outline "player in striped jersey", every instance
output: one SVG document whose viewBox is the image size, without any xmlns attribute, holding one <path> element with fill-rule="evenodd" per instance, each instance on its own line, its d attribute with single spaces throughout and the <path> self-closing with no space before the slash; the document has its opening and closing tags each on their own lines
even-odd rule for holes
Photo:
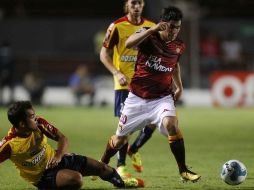
<svg viewBox="0 0 254 190">
<path fill-rule="evenodd" d="M 128 37 L 132 34 L 138 30 L 143 27 L 150 27 L 155 25 L 154 23 L 140 16 L 143 10 L 144 4 L 144 0 L 125 0 L 125 8 L 126 16 L 120 18 L 111 24 L 108 29 L 105 37 L 101 51 L 100 56 L 102 62 L 105 66 L 112 74 L 114 79 L 115 99 L 115 116 L 119 118 L 121 114 L 120 111 L 122 106 L 129 93 L 128 86 L 134 73 L 134 66 L 137 59 L 137 50 L 133 49 L 125 49 L 125 43 Z M 128 153 L 132 160 L 132 164 L 137 172 L 142 172 L 143 168 L 138 150 L 151 136 L 155 128 L 153 125 L 149 125 L 149 127 L 144 128 L 139 135 L 132 145 L 128 148 Z M 130 176 L 125 165 L 126 155 L 128 144 L 124 144 L 126 145 L 119 150 L 117 166 L 118 166 L 118 171 L 121 176 L 126 177 Z M 102 158 L 101 161 L 107 163 L 107 161 Z"/>
<path fill-rule="evenodd" d="M 130 92 L 126 100 L 118 125 L 116 133 L 109 140 L 105 151 L 103 155 L 104 159 L 109 161 L 112 156 L 116 153 L 118 149 L 125 145 L 128 141 L 128 136 L 135 131 L 143 128 L 150 123 L 155 124 L 159 130 L 168 140 L 170 148 L 176 160 L 182 180 L 194 182 L 200 180 L 200 175 L 193 172 L 188 169 L 185 162 L 185 150 L 183 137 L 178 124 L 178 119 L 176 115 L 175 101 L 181 96 L 183 89 L 181 80 L 180 65 L 179 60 L 185 49 L 184 43 L 177 37 L 181 27 L 182 13 L 177 7 L 168 7 L 163 10 L 158 24 L 149 28 L 144 28 L 130 36 L 126 42 L 126 48 L 138 48 L 137 60 L 135 66 L 135 72 L 130 84 Z M 172 89 L 175 84 L 176 90 Z"/>
<path fill-rule="evenodd" d="M 13 126 L 10 129 L 7 136 L 0 141 L 0 163 L 8 159 L 9 159 L 14 163 L 20 174 L 24 179 L 40 189 L 78 189 L 82 186 L 83 182 L 82 176 L 89 176 L 93 175 L 98 176 L 102 179 L 111 183 L 115 186 L 120 188 L 131 187 L 140 187 L 144 185 L 142 180 L 134 178 L 124 182 L 116 171 L 116 170 L 103 163 L 88 157 L 74 154 L 67 153 L 68 139 L 56 128 L 46 120 L 43 118 L 35 115 L 35 112 L 30 101 L 17 101 L 11 105 L 8 111 L 8 118 Z M 57 141 L 57 150 L 55 150 L 48 144 L 47 140 L 48 138 Z"/>
</svg>

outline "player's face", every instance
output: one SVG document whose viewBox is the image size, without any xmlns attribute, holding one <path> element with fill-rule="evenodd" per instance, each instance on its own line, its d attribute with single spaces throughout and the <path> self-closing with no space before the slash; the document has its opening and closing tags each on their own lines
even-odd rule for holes
<svg viewBox="0 0 254 190">
<path fill-rule="evenodd" d="M 26 111 L 27 117 L 25 122 L 26 128 L 28 131 L 33 131 L 37 130 L 37 124 L 36 117 L 35 113 L 33 109 L 29 109 Z"/>
<path fill-rule="evenodd" d="M 142 13 L 144 5 L 144 1 L 142 0 L 128 0 L 127 2 L 128 10 L 129 14 L 130 14 L 135 17 L 140 17 Z"/>
<path fill-rule="evenodd" d="M 166 34 L 169 40 L 170 41 L 171 41 L 175 40 L 180 30 L 181 26 L 181 21 L 174 21 L 172 20 L 168 22 L 168 26 L 166 30 L 164 32 L 168 34 Z"/>
</svg>

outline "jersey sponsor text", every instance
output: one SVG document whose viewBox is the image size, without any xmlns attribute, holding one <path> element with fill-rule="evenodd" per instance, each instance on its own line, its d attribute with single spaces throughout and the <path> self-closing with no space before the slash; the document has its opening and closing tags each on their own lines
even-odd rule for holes
<svg viewBox="0 0 254 190">
<path fill-rule="evenodd" d="M 159 58 L 155 56 L 151 55 L 148 60 L 147 60 L 145 64 L 150 68 L 152 68 L 157 71 L 164 72 L 170 72 L 174 69 L 172 68 L 163 66 L 162 64 L 161 66 L 161 58 Z"/>
<path fill-rule="evenodd" d="M 136 62 L 137 58 L 137 56 L 131 55 L 122 55 L 121 57 L 121 61 L 124 62 Z"/>
</svg>

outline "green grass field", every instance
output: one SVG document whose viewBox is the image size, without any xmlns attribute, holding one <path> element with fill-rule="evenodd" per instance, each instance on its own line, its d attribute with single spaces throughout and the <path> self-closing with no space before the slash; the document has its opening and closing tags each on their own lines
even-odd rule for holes
<svg viewBox="0 0 254 190">
<path fill-rule="evenodd" d="M 143 173 L 139 174 L 134 172 L 130 165 L 130 159 L 127 157 L 127 163 L 132 174 L 145 180 L 145 186 L 144 190 L 229 190 L 254 190 L 254 108 L 235 109 L 193 108 L 179 107 L 180 126 L 185 137 L 186 155 L 187 163 L 195 171 L 202 175 L 202 179 L 197 183 L 182 183 L 179 179 L 176 163 L 170 151 L 166 138 L 155 132 L 152 138 L 140 151 L 145 169 Z M 47 107 L 36 107 L 36 113 L 44 117 L 62 131 L 70 139 L 70 144 L 69 151 L 82 154 L 97 159 L 99 159 L 103 152 L 108 138 L 115 132 L 117 121 L 113 116 L 112 107 L 98 108 L 93 108 Z M 248 174 L 246 181 L 242 184 L 237 186 L 230 186 L 224 183 L 219 176 L 222 164 L 226 161 L 231 159 L 237 159 L 243 162 L 247 166 Z M 12 163 L 9 161 L 0 164 L 0 188 L 5 190 L 9 189 L 13 190 L 20 189 L 36 189 L 31 185 L 27 184 L 19 175 Z M 94 189 L 98 190 L 115 189 L 112 185 L 101 180 L 91 181 L 90 178 L 84 178 L 84 184 L 83 189 Z M 0 134 L 1 139 L 6 133 L 10 126 L 6 116 L 6 109 L 0 107 L 0 119 L 1 121 Z M 113 158 L 110 165 L 115 166 L 116 161 Z M 136 134 L 133 134 L 132 141 Z M 55 142 L 51 144 L 55 147 Z"/>
</svg>

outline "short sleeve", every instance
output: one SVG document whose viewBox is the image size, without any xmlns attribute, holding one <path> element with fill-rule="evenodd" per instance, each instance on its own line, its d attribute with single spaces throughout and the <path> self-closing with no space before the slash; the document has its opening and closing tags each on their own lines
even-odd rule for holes
<svg viewBox="0 0 254 190">
<path fill-rule="evenodd" d="M 103 45 L 104 47 L 109 49 L 113 49 L 113 48 L 117 43 L 118 45 L 119 37 L 119 36 L 117 28 L 115 24 L 113 22 L 108 28 L 103 41 Z"/>
</svg>

